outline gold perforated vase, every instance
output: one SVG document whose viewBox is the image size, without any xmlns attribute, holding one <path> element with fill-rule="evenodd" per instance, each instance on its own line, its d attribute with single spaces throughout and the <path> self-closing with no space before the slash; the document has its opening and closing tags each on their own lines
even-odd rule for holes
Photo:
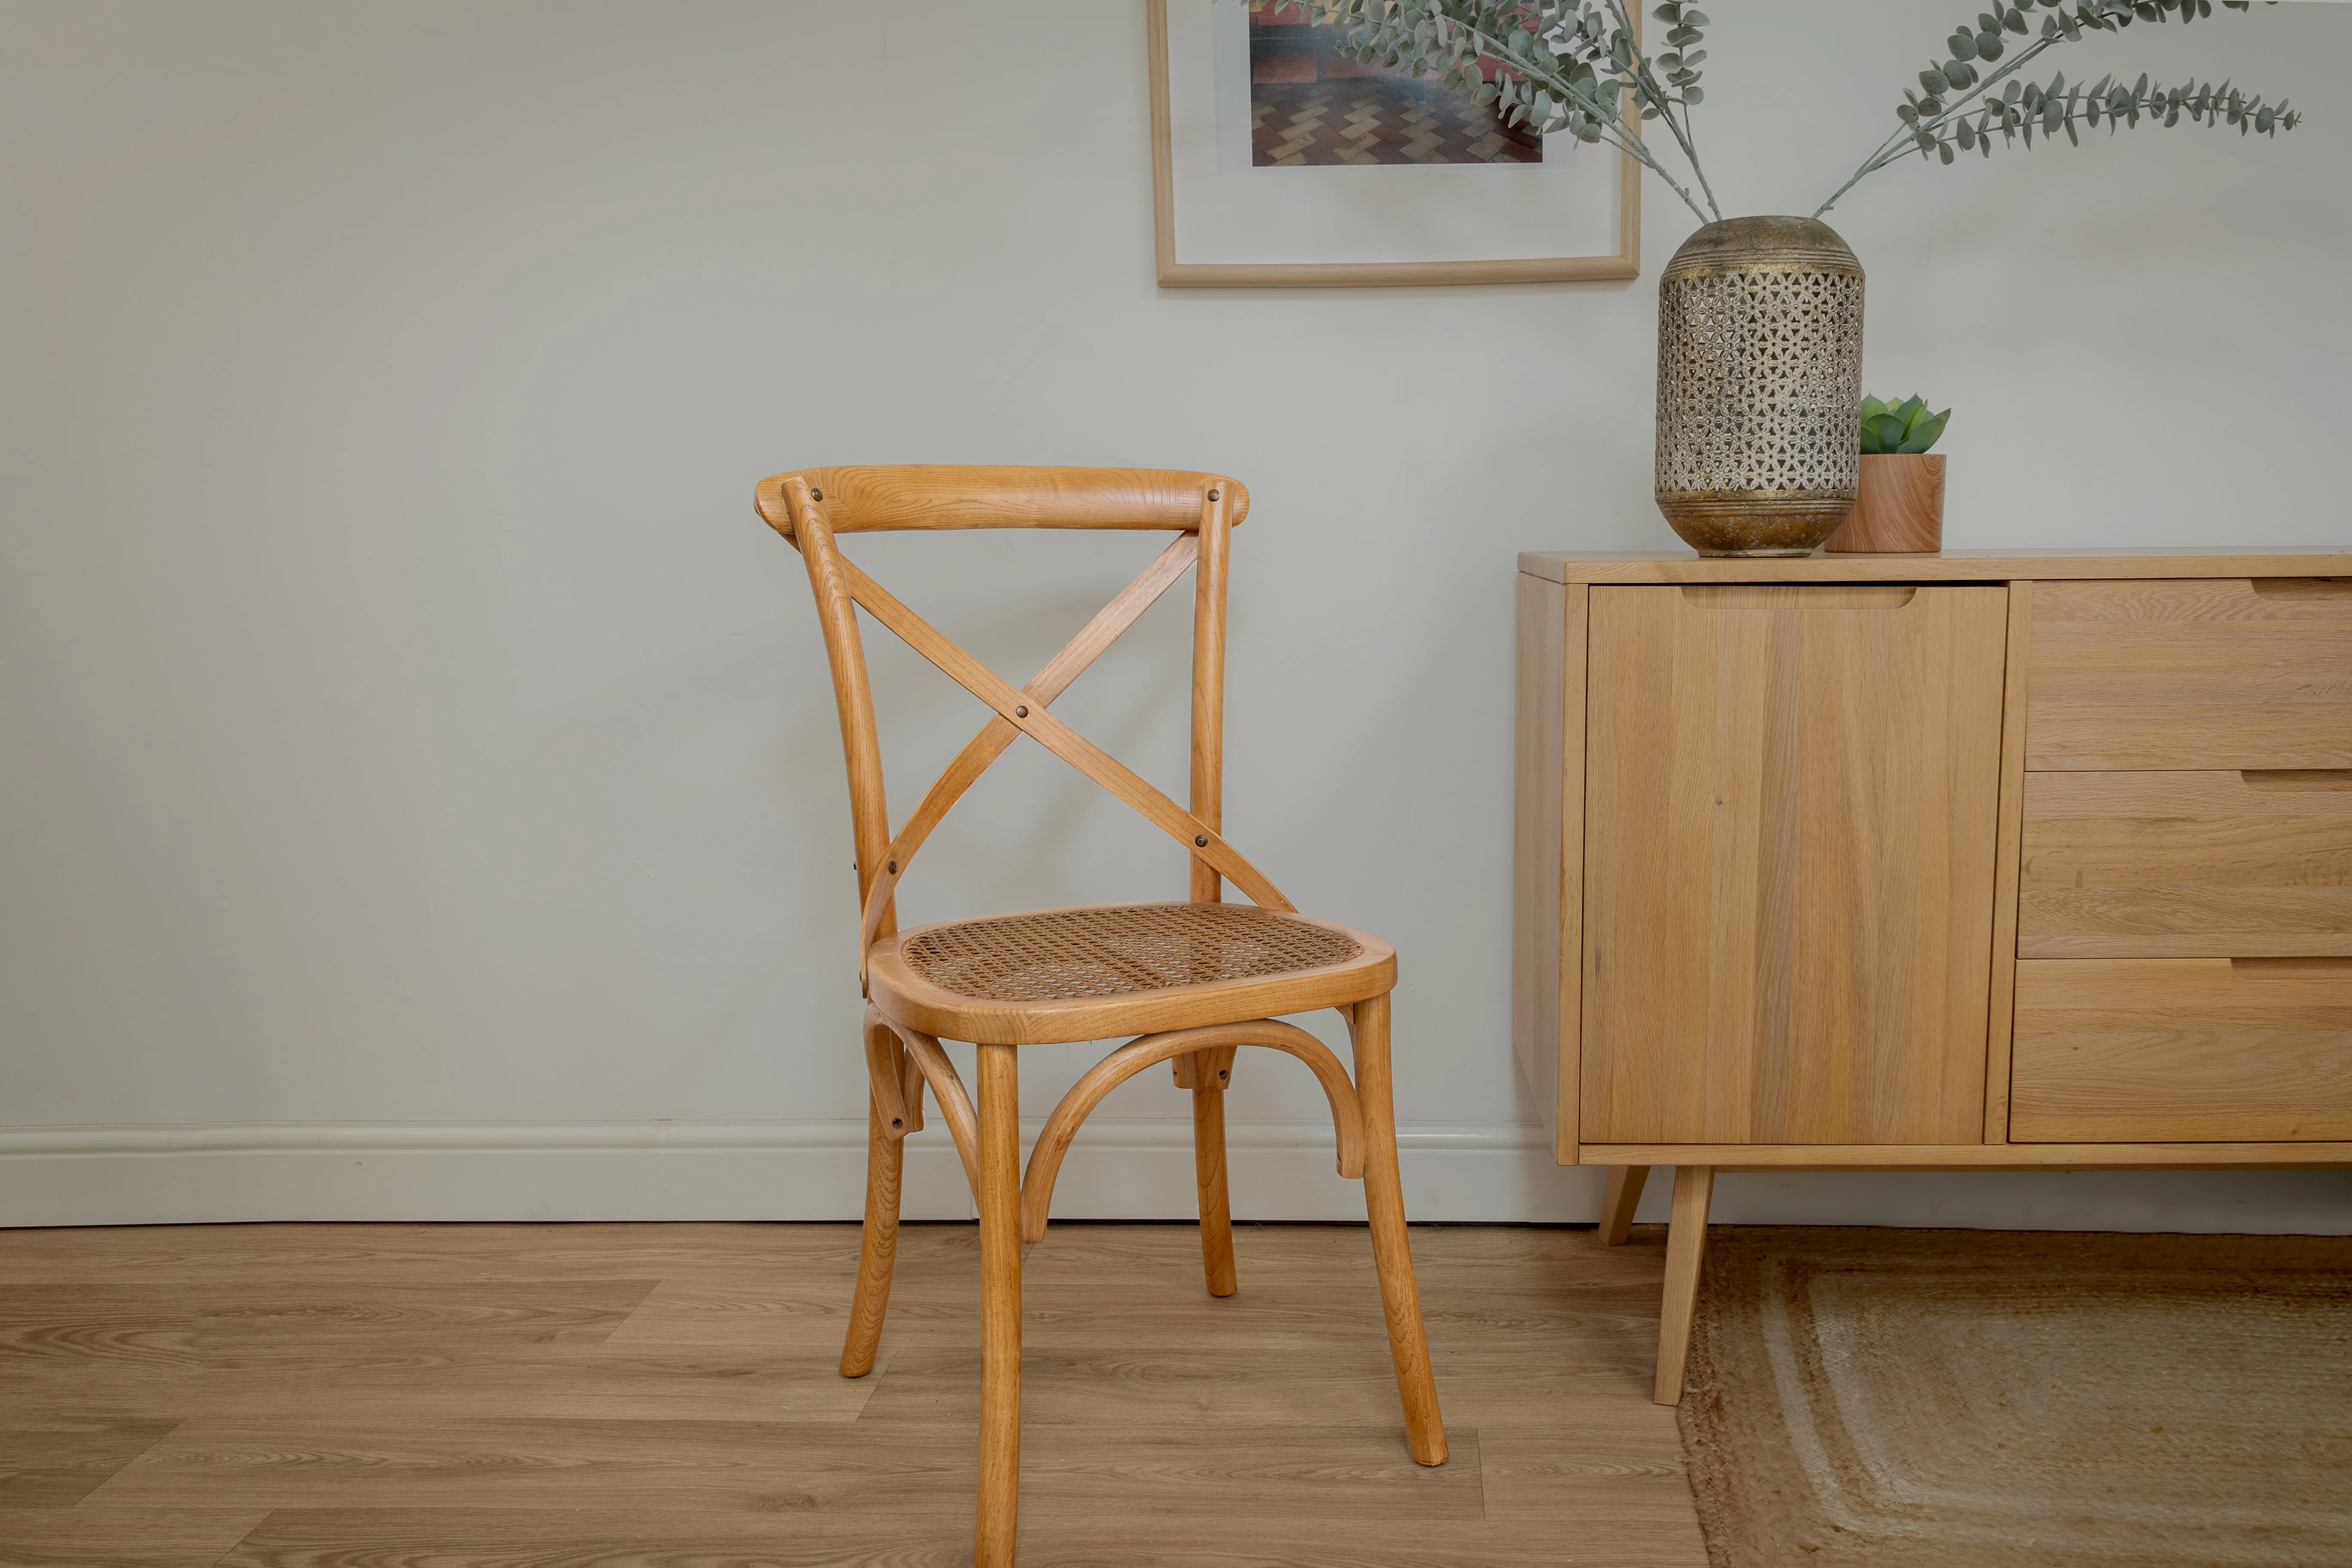
<svg viewBox="0 0 2352 1568">
<path fill-rule="evenodd" d="M 1864 276 L 1855 255 L 1828 225 L 1804 218 L 1760 216 L 1713 223 L 1694 233 L 1670 261 L 1661 279 L 1654 492 L 1657 503 L 1677 534 L 1705 556 L 1806 555 L 1837 528 L 1857 499 Z"/>
</svg>

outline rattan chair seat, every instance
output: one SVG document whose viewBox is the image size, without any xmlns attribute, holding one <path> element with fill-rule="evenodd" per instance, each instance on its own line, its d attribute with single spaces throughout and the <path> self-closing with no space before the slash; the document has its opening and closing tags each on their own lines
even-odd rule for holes
<svg viewBox="0 0 2352 1568">
<path fill-rule="evenodd" d="M 1171 902 L 1064 909 L 930 924 L 877 942 L 869 958 L 869 983 L 876 1001 L 894 1016 L 951 1038 L 971 1038 L 968 1030 L 1034 1043 L 1045 1038 L 1038 1020 L 1049 1016 L 1064 1026 L 1055 1037 L 1082 1039 L 1163 1025 L 1135 1021 L 1134 1005 L 1176 991 L 1196 1006 L 1203 995 L 1307 984 L 1317 996 L 1299 1006 L 1333 1005 L 1378 991 L 1377 979 L 1393 973 L 1392 950 L 1363 933 L 1297 915 L 1241 904 Z M 986 1019 L 1018 1017 L 1025 1022 L 992 1030 Z M 1233 1010 L 1231 1019 L 1264 1016 Z"/>
</svg>

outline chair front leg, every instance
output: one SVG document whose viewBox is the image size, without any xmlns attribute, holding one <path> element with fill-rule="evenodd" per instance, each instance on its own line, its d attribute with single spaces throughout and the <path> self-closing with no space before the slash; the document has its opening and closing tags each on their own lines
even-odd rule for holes
<svg viewBox="0 0 2352 1568">
<path fill-rule="evenodd" d="M 1370 1235 L 1412 1458 L 1423 1466 L 1443 1465 L 1448 1453 L 1436 1396 L 1407 1234 L 1396 1142 L 1390 1057 L 1390 999 L 1386 994 L 1356 1004 L 1349 1019 L 1356 1083 L 1365 1133 L 1364 1181 Z"/>
<path fill-rule="evenodd" d="M 1021 1169 L 1016 1047 L 982 1045 L 978 1047 L 979 1208 L 982 1284 L 982 1353 L 979 1481 L 975 1531 L 975 1568 L 1012 1568 L 1017 1531 L 1022 1345 Z"/>
<path fill-rule="evenodd" d="M 1202 1247 L 1207 1291 L 1214 1298 L 1231 1297 L 1238 1288 L 1233 1247 L 1225 1147 L 1223 1093 L 1229 1082 L 1235 1047 L 1224 1047 L 1198 1051 L 1190 1057 L 1194 1142 Z"/>
<path fill-rule="evenodd" d="M 895 1035 L 875 1016 L 869 1016 L 864 1028 L 870 1079 L 868 1164 L 859 1268 L 840 1367 L 844 1377 L 866 1376 L 873 1367 L 888 1301 L 900 1215 L 903 1167 L 903 1140 L 909 1118 L 905 1102 L 903 1053 Z"/>
</svg>

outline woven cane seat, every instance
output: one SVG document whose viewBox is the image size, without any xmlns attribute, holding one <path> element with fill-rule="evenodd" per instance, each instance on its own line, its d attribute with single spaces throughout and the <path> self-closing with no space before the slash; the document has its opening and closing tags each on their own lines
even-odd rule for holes
<svg viewBox="0 0 2352 1568">
<path fill-rule="evenodd" d="M 1042 1040 L 1035 1020 L 1043 1015 L 1068 1025 L 1053 1037 L 1082 1039 L 1155 1025 L 1098 1017 L 1097 1008 L 1109 1007 L 1127 1018 L 1135 1004 L 1177 990 L 1196 1000 L 1204 990 L 1255 994 L 1276 988 L 1310 998 L 1281 1011 L 1341 1004 L 1386 988 L 1370 981 L 1393 972 L 1393 954 L 1384 944 L 1360 932 L 1293 914 L 1239 904 L 1182 902 L 1075 908 L 949 922 L 920 928 L 878 942 L 869 958 L 869 985 L 885 1010 L 948 1038 L 971 1038 L 974 1021 L 1021 1016 L 1023 1038 Z M 891 1005 L 894 995 L 929 1008 L 931 1023 Z M 1242 1005 L 1233 1021 L 1261 1016 Z"/>
</svg>

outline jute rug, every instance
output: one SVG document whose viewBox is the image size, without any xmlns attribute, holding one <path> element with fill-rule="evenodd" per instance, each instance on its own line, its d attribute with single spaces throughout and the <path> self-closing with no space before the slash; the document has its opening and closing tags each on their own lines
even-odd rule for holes
<svg viewBox="0 0 2352 1568">
<path fill-rule="evenodd" d="M 2352 1239 L 1725 1227 L 1711 1234 L 1681 1430 L 1713 1568 L 1864 1564 L 1883 1568 L 2108 1568 L 2144 1564 L 2229 1568 L 2352 1564 Z"/>
</svg>

